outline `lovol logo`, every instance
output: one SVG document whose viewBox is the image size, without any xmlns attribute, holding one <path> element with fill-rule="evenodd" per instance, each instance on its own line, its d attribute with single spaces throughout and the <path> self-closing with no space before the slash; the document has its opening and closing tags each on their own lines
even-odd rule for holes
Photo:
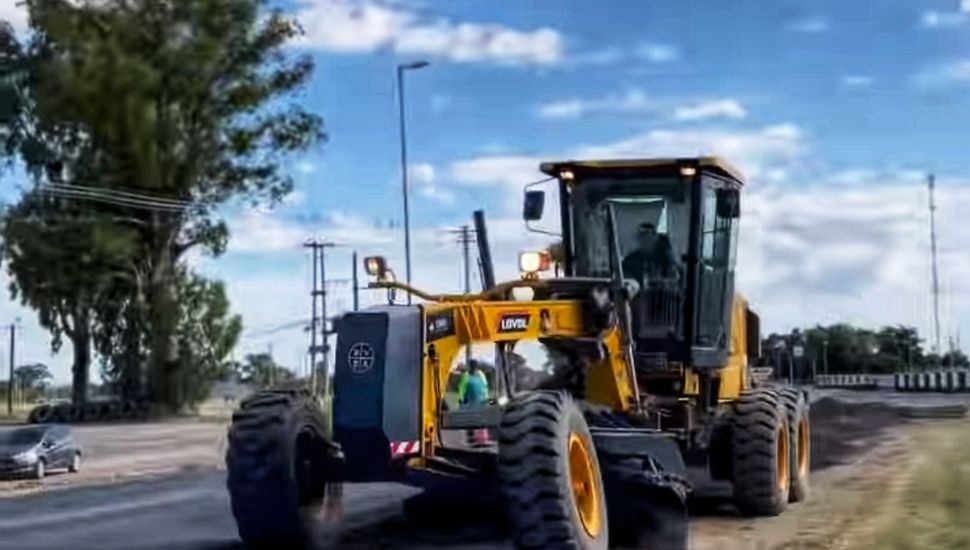
<svg viewBox="0 0 970 550">
<path fill-rule="evenodd" d="M 501 317 L 499 325 L 499 332 L 505 333 L 508 332 L 523 332 L 527 330 L 529 325 L 530 313 L 507 313 Z"/>
</svg>

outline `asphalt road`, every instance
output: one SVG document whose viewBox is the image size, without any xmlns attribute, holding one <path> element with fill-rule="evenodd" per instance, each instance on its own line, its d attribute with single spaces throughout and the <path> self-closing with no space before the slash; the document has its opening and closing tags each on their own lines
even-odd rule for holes
<svg viewBox="0 0 970 550">
<path fill-rule="evenodd" d="M 189 474 L 149 481 L 140 481 L 108 486 L 64 489 L 18 498 L 0 500 L 0 550 L 241 550 L 224 483 L 224 471 Z M 338 526 L 323 529 L 318 543 L 321 548 L 333 547 L 332 540 L 346 530 L 399 512 L 401 500 L 414 492 L 406 487 L 389 484 L 371 484 L 347 487 L 344 497 L 344 521 Z"/>
<path fill-rule="evenodd" d="M 152 480 L 131 481 L 96 487 L 61 485 L 51 478 L 45 491 L 31 495 L 0 499 L 0 550 L 241 550 L 224 485 L 225 472 L 211 470 L 217 451 L 211 434 L 224 428 L 199 428 L 193 462 L 197 467 L 206 469 Z M 321 530 L 317 543 L 320 548 L 424 548 L 444 545 L 453 548 L 460 540 L 462 548 L 504 548 L 508 545 L 497 535 L 476 527 L 470 531 L 434 528 L 416 538 L 400 513 L 401 502 L 416 490 L 394 484 L 346 485 L 344 496 L 344 522 Z M 928 395 L 832 390 L 815 392 L 814 398 L 833 397 L 844 403 L 876 403 L 921 407 L 967 403 L 970 395 Z M 91 438 L 93 469 L 112 467 L 127 454 L 129 460 L 163 450 L 178 454 L 178 443 L 163 437 L 133 454 L 131 447 L 110 441 L 120 431 L 106 429 Z M 156 470 L 157 463 L 146 460 L 144 469 L 159 475 L 163 470 Z M 173 458 L 160 461 L 168 466 L 181 461 Z M 173 428 L 184 438 L 186 427 Z M 160 426 L 152 434 L 165 432 Z"/>
</svg>

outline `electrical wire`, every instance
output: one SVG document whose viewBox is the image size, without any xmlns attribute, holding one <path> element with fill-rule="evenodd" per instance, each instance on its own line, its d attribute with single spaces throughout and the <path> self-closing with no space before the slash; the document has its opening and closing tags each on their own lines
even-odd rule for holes
<svg viewBox="0 0 970 550">
<path fill-rule="evenodd" d="M 50 188 L 47 186 L 43 186 L 39 189 L 45 193 L 63 198 L 86 200 L 135 208 L 171 212 L 183 212 L 189 208 L 191 204 L 187 203 L 183 206 L 175 206 L 168 204 L 145 200 L 141 200 L 115 196 L 109 193 L 99 193 L 84 191 Z"/>
<path fill-rule="evenodd" d="M 155 195 L 140 193 L 135 193 L 121 189 L 111 188 L 92 187 L 73 184 L 70 185 L 66 184 L 50 183 L 45 186 L 48 188 L 91 193 L 113 195 L 125 198 L 171 205 L 172 206 L 187 206 L 192 203 L 188 201 L 172 199 Z"/>
</svg>

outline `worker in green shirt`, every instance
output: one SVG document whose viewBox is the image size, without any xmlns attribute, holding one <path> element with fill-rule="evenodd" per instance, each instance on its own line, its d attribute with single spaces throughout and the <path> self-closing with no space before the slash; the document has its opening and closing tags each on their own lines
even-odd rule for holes
<svg viewBox="0 0 970 550">
<path fill-rule="evenodd" d="M 459 381 L 458 396 L 460 407 L 466 410 L 472 410 L 482 408 L 487 404 L 489 396 L 488 379 L 477 361 L 470 361 L 467 369 L 463 373 Z M 471 445 L 477 445 L 486 444 L 488 440 L 488 433 L 486 428 L 467 432 L 468 440 Z"/>
</svg>

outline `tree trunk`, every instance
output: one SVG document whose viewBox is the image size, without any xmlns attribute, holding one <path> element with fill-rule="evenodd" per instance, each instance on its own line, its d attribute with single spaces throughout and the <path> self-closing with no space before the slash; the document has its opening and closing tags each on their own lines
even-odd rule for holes
<svg viewBox="0 0 970 550">
<path fill-rule="evenodd" d="M 175 266 L 171 251 L 173 231 L 169 228 L 162 228 L 155 240 L 153 254 L 152 269 L 149 284 L 150 355 L 150 394 L 154 402 L 167 408 L 169 412 L 177 412 L 182 404 L 176 372 L 177 359 L 174 340 L 178 319 L 178 305 L 174 295 L 175 279 Z"/>
<path fill-rule="evenodd" d="M 73 346 L 72 389 L 72 400 L 74 404 L 83 405 L 87 402 L 91 357 L 91 336 L 86 319 L 78 319 L 75 331 L 69 335 Z"/>
</svg>

